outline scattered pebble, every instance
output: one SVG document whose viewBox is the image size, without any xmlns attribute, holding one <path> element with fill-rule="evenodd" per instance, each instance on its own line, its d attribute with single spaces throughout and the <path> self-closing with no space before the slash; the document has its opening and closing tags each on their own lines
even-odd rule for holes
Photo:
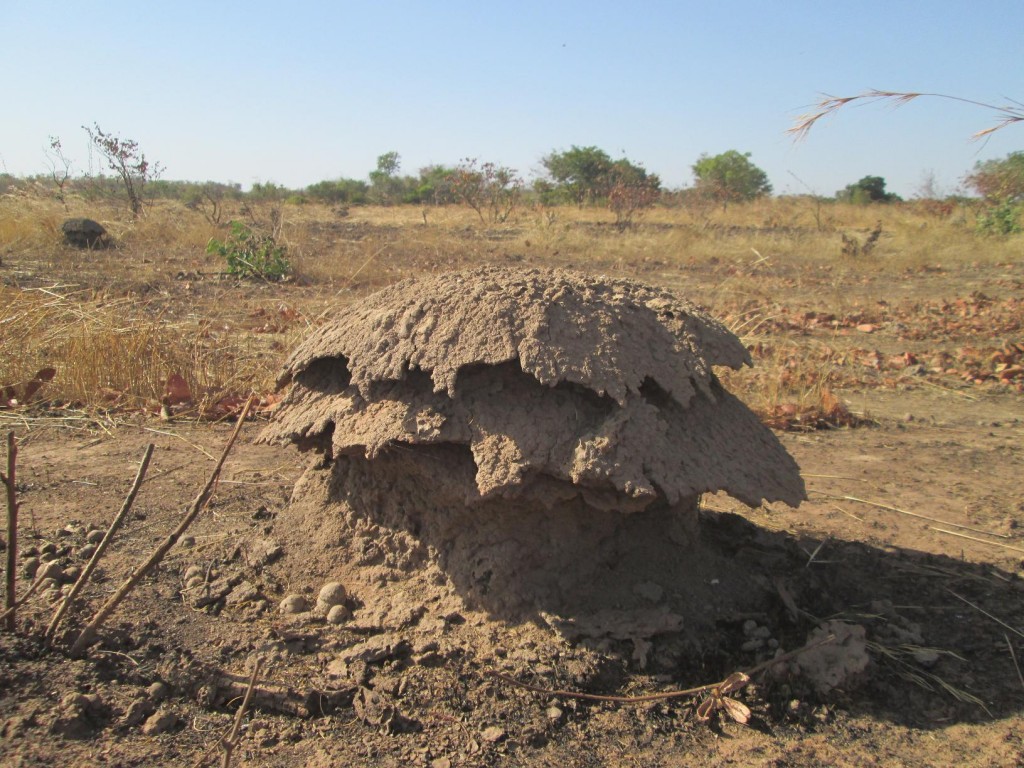
<svg viewBox="0 0 1024 768">
<path fill-rule="evenodd" d="M 562 709 L 557 706 L 553 705 L 547 708 L 545 712 L 546 716 L 550 721 L 555 722 L 560 720 L 564 714 Z"/>
<path fill-rule="evenodd" d="M 57 560 L 51 560 L 41 567 L 43 568 L 35 575 L 56 581 L 61 580 L 63 573 L 63 569 Z"/>
<path fill-rule="evenodd" d="M 144 735 L 154 735 L 166 732 L 174 728 L 178 722 L 178 717 L 174 712 L 165 709 L 158 711 L 146 719 L 141 730 Z"/>
<path fill-rule="evenodd" d="M 347 592 L 344 586 L 339 582 L 328 582 L 320 590 L 317 600 L 317 609 L 323 612 L 329 611 L 332 607 L 340 605 L 347 599 Z"/>
<path fill-rule="evenodd" d="M 70 566 L 63 570 L 63 581 L 66 583 L 75 583 L 81 574 L 82 570 L 79 566 Z"/>
<path fill-rule="evenodd" d="M 310 608 L 307 600 L 303 595 L 293 594 L 285 597 L 279 605 L 279 612 L 285 614 L 296 614 L 304 612 Z"/>
<path fill-rule="evenodd" d="M 169 689 L 167 685 L 159 680 L 147 687 L 147 694 L 150 699 L 155 702 L 158 702 L 164 699 L 169 693 Z"/>
<path fill-rule="evenodd" d="M 195 546 L 195 538 L 192 536 L 184 536 L 179 541 L 179 545 L 184 548 L 191 548 Z"/>
<path fill-rule="evenodd" d="M 33 579 L 38 571 L 40 565 L 40 561 L 38 557 L 30 557 L 23 562 L 23 572 L 25 577 L 29 579 Z"/>
<path fill-rule="evenodd" d="M 496 726 L 490 726 L 481 732 L 480 736 L 483 741 L 489 743 L 497 743 L 504 740 L 507 736 L 506 731 L 500 727 Z"/>
<path fill-rule="evenodd" d="M 85 538 L 88 543 L 93 544 L 99 544 L 103 539 L 105 535 L 104 531 L 99 529 L 95 529 L 86 534 Z"/>
<path fill-rule="evenodd" d="M 195 576 L 204 577 L 204 570 L 200 567 L 196 565 L 191 565 L 184 571 L 183 579 L 187 582 Z"/>
<path fill-rule="evenodd" d="M 326 617 L 327 621 L 332 624 L 340 624 L 351 618 L 351 612 L 343 605 L 333 605 L 328 611 Z"/>
<path fill-rule="evenodd" d="M 201 574 L 197 574 L 188 578 L 185 583 L 185 589 L 188 590 L 194 589 L 205 584 L 205 578 Z"/>
<path fill-rule="evenodd" d="M 89 560 L 95 552 L 98 547 L 94 544 L 90 543 L 82 546 L 76 550 L 76 555 L 82 560 Z"/>
<path fill-rule="evenodd" d="M 756 621 L 752 619 L 747 619 L 743 624 L 743 634 L 748 637 L 752 635 L 758 626 Z"/>
</svg>

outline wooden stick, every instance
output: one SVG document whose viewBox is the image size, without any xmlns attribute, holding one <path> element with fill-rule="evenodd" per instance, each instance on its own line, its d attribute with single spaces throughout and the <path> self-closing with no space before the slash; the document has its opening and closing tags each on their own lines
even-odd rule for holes
<svg viewBox="0 0 1024 768">
<path fill-rule="evenodd" d="M 1000 542 L 986 540 L 954 531 L 947 530 L 933 526 L 928 526 L 933 530 L 949 535 L 955 536 L 988 545 L 999 547 L 1023 554 L 1024 554 L 1024 548 L 1018 547 Z M 992 535 L 1001 535 L 999 534 L 989 534 Z"/>
<path fill-rule="evenodd" d="M 4 620 L 11 616 L 15 615 L 16 610 L 26 603 L 34 594 L 42 584 L 48 577 L 40 575 L 33 583 L 23 596 L 16 601 L 14 605 L 4 611 L 0 616 L 0 621 Z"/>
<path fill-rule="evenodd" d="M 7 437 L 7 474 L 0 472 L 0 480 L 6 488 L 7 514 L 7 550 L 5 578 L 6 587 L 5 612 L 7 630 L 13 632 L 16 628 L 16 590 L 18 507 L 16 495 L 16 462 L 17 450 L 14 431 L 9 431 Z"/>
<path fill-rule="evenodd" d="M 623 696 L 592 694 L 564 690 L 550 689 L 525 683 L 496 671 L 489 671 L 485 674 L 510 684 L 530 691 L 551 696 L 605 702 L 633 704 L 677 698 L 699 694 L 722 686 L 726 680 L 687 689 L 635 696 Z M 755 674 L 778 663 L 784 662 L 818 646 L 835 641 L 835 635 L 831 635 L 790 652 L 768 660 L 743 672 L 748 678 Z"/>
<path fill-rule="evenodd" d="M 991 536 L 1002 538 L 1012 538 L 1008 535 L 984 530 L 929 516 L 914 512 L 901 509 L 893 506 L 848 495 L 838 496 L 815 491 L 817 493 L 828 498 L 852 501 L 899 513 L 905 515 L 938 523 Z"/>
<path fill-rule="evenodd" d="M 240 739 L 239 732 L 243 718 L 247 709 L 260 671 L 261 661 L 257 659 L 242 702 L 238 710 L 230 733 L 223 742 L 224 756 L 221 768 L 230 768 L 232 754 Z"/>
<path fill-rule="evenodd" d="M 1023 690 L 1024 688 L 1024 674 L 1022 674 L 1021 669 L 1018 663 L 1014 649 L 1009 637 L 1004 632 L 1004 637 L 1019 680 Z"/>
<path fill-rule="evenodd" d="M 979 606 L 946 587 L 947 592 L 997 623 L 1004 628 L 1007 629 L 1021 637 L 1024 638 L 1024 632 L 1008 624 L 992 614 L 986 611 Z"/>
<path fill-rule="evenodd" d="M 76 640 L 71 649 L 72 656 L 81 654 L 93 640 L 97 631 L 117 607 L 147 573 L 151 571 L 163 558 L 205 507 L 208 502 L 226 459 L 240 432 L 254 400 L 250 397 L 238 418 L 236 426 L 206 485 L 195 499 L 187 514 L 177 528 L 156 548 L 152 554 L 122 585 L 94 616 Z"/>
<path fill-rule="evenodd" d="M 146 449 L 137 473 L 126 499 L 91 558 L 68 594 L 60 604 L 44 634 L 47 646 L 51 643 L 60 623 L 84 588 L 110 543 L 116 532 L 120 529 L 130 510 L 142 484 L 155 447 L 151 442 Z"/>
</svg>

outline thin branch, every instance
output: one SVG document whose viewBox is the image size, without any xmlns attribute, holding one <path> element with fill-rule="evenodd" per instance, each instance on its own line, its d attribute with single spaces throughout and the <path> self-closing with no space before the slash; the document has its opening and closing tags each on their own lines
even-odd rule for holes
<svg viewBox="0 0 1024 768">
<path fill-rule="evenodd" d="M 261 660 L 257 659 L 242 702 L 237 712 L 231 731 L 223 743 L 224 755 L 222 768 L 230 768 L 232 754 L 240 739 L 239 733 L 242 722 L 254 690 L 261 666 Z"/>
<path fill-rule="evenodd" d="M 6 488 L 7 516 L 7 550 L 5 578 L 6 587 L 5 612 L 7 629 L 13 633 L 16 628 L 16 588 L 18 513 L 18 506 L 16 494 L 16 465 L 17 449 L 14 431 L 9 431 L 7 437 L 7 474 L 0 472 L 0 480 Z"/>
<path fill-rule="evenodd" d="M 1024 632 L 1008 624 L 992 614 L 986 611 L 966 598 L 947 588 L 945 590 L 958 599 L 965 603 L 1004 628 L 1009 630 L 1024 639 Z"/>
<path fill-rule="evenodd" d="M 981 139 L 1012 124 L 1024 121 L 1024 108 L 1017 102 L 1010 100 L 1011 104 L 1001 106 L 942 93 L 908 92 L 889 91 L 870 89 L 854 96 L 836 97 L 825 94 L 812 111 L 798 116 L 793 125 L 786 132 L 794 137 L 794 141 L 801 141 L 807 136 L 814 125 L 823 118 L 831 116 L 852 102 L 865 102 L 890 101 L 896 108 L 922 97 L 947 99 L 998 112 L 999 116 L 997 123 L 989 128 L 977 131 L 971 137 L 972 142 Z"/>
<path fill-rule="evenodd" d="M 207 504 L 218 479 L 225 461 L 239 434 L 255 398 L 250 396 L 238 418 L 235 428 L 206 485 L 193 502 L 192 506 L 178 527 L 159 545 L 146 562 L 137 569 L 95 615 L 76 640 L 71 649 L 72 656 L 83 652 L 93 640 L 97 631 L 118 606 L 147 573 L 151 571 L 174 545 Z"/>
<path fill-rule="evenodd" d="M 142 484 L 155 447 L 151 442 L 146 449 L 134 481 L 124 502 L 90 560 L 59 607 L 45 631 L 44 636 L 47 643 L 51 642 L 60 623 L 84 588 L 116 533 L 121 527 L 129 512 Z"/>
<path fill-rule="evenodd" d="M 650 702 L 697 695 L 723 686 L 729 679 L 688 689 L 663 692 L 638 696 L 622 696 L 593 694 L 564 690 L 546 688 L 522 682 L 496 671 L 488 671 L 486 674 L 509 684 L 534 692 L 557 697 L 606 702 L 630 704 Z M 743 672 L 748 678 L 765 669 L 795 657 L 813 648 L 836 641 L 835 635 L 830 635 L 793 651 L 765 661 Z"/>
</svg>

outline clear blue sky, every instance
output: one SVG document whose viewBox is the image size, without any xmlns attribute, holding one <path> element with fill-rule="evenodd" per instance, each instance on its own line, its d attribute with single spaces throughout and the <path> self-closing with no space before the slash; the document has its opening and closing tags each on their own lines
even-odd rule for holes
<svg viewBox="0 0 1024 768">
<path fill-rule="evenodd" d="M 673 187 L 692 182 L 691 166 L 700 154 L 735 149 L 751 153 L 779 193 L 806 191 L 794 174 L 815 191 L 826 195 L 866 175 L 884 175 L 892 191 L 911 196 L 928 170 L 948 192 L 977 161 L 1024 149 L 1024 126 L 1006 128 L 984 145 L 968 142 L 970 134 L 993 123 L 994 113 L 953 102 L 926 99 L 894 111 L 880 105 L 846 109 L 796 145 L 783 132 L 822 92 L 848 96 L 869 88 L 943 92 L 999 104 L 1024 97 L 1024 0 L 912 0 L 638 2 L 573 1 L 467 2 L 303 2 L 4 0 L 0 5 L 0 170 L 20 175 L 45 172 L 47 136 L 58 135 L 79 172 L 88 170 L 88 141 L 80 126 L 93 124 L 139 142 L 149 158 L 165 165 L 165 178 L 240 182 L 271 181 L 294 188 L 338 176 L 365 178 L 380 153 L 399 151 L 405 173 L 471 156 L 515 167 L 528 177 L 540 171 L 540 158 L 552 150 L 592 145 L 642 164 Z"/>
</svg>

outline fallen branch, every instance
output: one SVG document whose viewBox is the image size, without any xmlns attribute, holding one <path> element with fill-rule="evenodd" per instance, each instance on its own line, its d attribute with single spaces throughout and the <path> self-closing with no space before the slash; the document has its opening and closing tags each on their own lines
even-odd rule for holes
<svg viewBox="0 0 1024 768">
<path fill-rule="evenodd" d="M 251 396 L 247 401 L 239 417 L 234 430 L 206 485 L 195 499 L 190 509 L 180 524 L 156 549 L 144 564 L 135 571 L 95 615 L 76 640 L 71 649 L 72 656 L 81 654 L 94 639 L 97 631 L 118 606 L 147 573 L 151 571 L 174 545 L 207 504 L 218 479 L 225 461 L 239 434 L 254 400 Z"/>
<path fill-rule="evenodd" d="M 5 583 L 6 583 L 5 615 L 8 630 L 14 632 L 16 628 L 16 609 L 17 527 L 18 505 L 16 495 L 16 462 L 17 450 L 14 431 L 9 431 L 7 437 L 7 473 L 0 472 L 0 480 L 6 488 L 7 514 L 7 530 Z"/>
<path fill-rule="evenodd" d="M 51 643 L 60 623 L 84 588 L 110 543 L 115 533 L 119 530 L 127 516 L 142 484 L 154 450 L 154 444 L 150 443 L 147 447 L 133 483 L 123 504 L 91 558 L 68 594 L 60 604 L 44 634 L 47 645 Z"/>
<path fill-rule="evenodd" d="M 741 674 L 748 678 L 776 664 L 784 662 L 816 647 L 836 641 L 835 635 L 830 635 L 798 649 L 763 662 L 741 673 L 735 673 L 724 680 L 687 689 L 635 696 L 624 696 L 593 694 L 557 689 L 550 689 L 522 682 L 496 671 L 489 671 L 485 674 L 517 687 L 548 696 L 605 702 L 629 704 L 643 703 L 692 696 L 722 688 L 734 681 L 734 675 Z M 730 690 L 738 690 L 734 686 Z"/>
</svg>

